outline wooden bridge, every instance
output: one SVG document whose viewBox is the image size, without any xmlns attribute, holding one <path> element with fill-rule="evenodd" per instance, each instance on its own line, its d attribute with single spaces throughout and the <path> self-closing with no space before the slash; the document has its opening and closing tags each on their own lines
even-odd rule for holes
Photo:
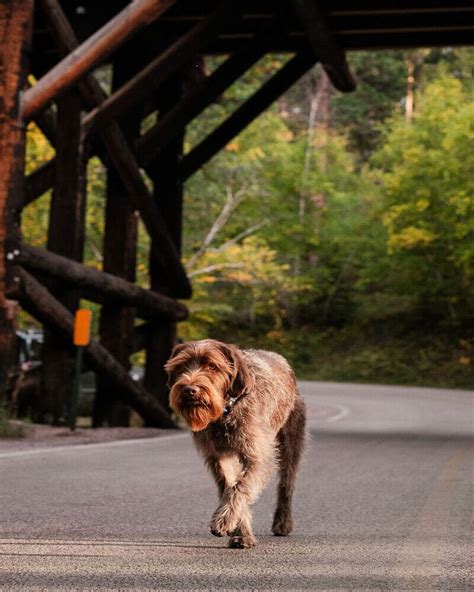
<svg viewBox="0 0 474 592">
<path fill-rule="evenodd" d="M 0 0 L 0 390 L 4 389 L 8 373 L 14 362 L 16 301 L 45 327 L 42 375 L 44 415 L 60 423 L 69 391 L 72 357 L 69 347 L 73 315 L 81 297 L 101 304 L 100 339 L 91 343 L 86 352 L 88 364 L 98 375 L 93 425 L 128 423 L 129 407 L 136 410 L 148 425 L 171 427 L 163 365 L 175 340 L 175 322 L 186 319 L 187 309 L 180 301 L 191 297 L 191 286 L 180 258 L 183 183 L 316 63 L 322 63 L 333 85 L 343 93 L 355 89 L 356 81 L 346 61 L 345 50 L 461 45 L 473 43 L 474 7 L 471 0 L 293 0 L 282 1 L 186 0 Z M 182 153 L 186 126 L 266 53 L 289 52 L 293 56 L 223 122 L 187 154 Z M 103 272 L 82 265 L 87 194 L 87 162 L 93 156 L 99 156 L 107 170 Z M 52 188 L 47 249 L 33 248 L 21 239 L 21 210 Z M 54 157 L 25 177 L 26 127 L 33 120 L 56 151 Z M 134 285 L 138 215 L 151 238 L 149 270 L 150 290 Z M 146 371 L 143 385 L 133 381 L 127 373 L 131 353 L 146 349 Z M 93 73 L 104 62 L 113 65 L 112 91 L 107 95 Z M 202 55 L 224 53 L 227 57 L 212 74 L 206 76 Z M 156 124 L 140 134 L 142 120 L 156 112 Z"/>
</svg>

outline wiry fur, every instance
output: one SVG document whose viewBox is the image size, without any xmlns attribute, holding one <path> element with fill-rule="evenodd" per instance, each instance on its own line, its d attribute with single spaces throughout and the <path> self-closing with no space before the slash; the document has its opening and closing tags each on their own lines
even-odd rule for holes
<svg viewBox="0 0 474 592">
<path fill-rule="evenodd" d="M 270 478 L 275 466 L 279 467 L 278 501 L 274 516 L 272 531 L 277 536 L 287 536 L 292 530 L 291 502 L 296 474 L 304 443 L 305 407 L 298 390 L 294 373 L 285 359 L 276 353 L 254 349 L 243 350 L 231 345 L 212 340 L 203 340 L 176 346 L 165 367 L 170 377 L 170 404 L 173 410 L 183 416 L 193 432 L 194 440 L 217 484 L 220 498 L 210 524 L 211 532 L 217 536 L 231 535 L 229 546 L 241 548 L 254 546 L 256 542 L 253 534 L 249 507 L 258 497 Z"/>
</svg>

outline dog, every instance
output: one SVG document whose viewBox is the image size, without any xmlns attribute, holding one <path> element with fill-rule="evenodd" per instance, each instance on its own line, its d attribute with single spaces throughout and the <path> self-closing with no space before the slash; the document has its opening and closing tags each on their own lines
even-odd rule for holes
<svg viewBox="0 0 474 592">
<path fill-rule="evenodd" d="M 251 548 L 256 544 L 249 507 L 258 497 L 269 480 L 275 466 L 279 468 L 278 494 L 272 529 L 274 536 L 287 536 L 293 529 L 291 505 L 297 469 L 303 451 L 305 432 L 305 406 L 297 386 L 295 375 L 287 361 L 279 354 L 265 350 L 245 349 L 210 339 L 176 345 L 165 367 L 169 380 L 171 409 L 184 418 L 193 433 L 194 442 L 216 482 L 219 494 L 219 502 L 210 522 L 211 533 L 216 536 L 230 536 L 229 548 Z"/>
</svg>

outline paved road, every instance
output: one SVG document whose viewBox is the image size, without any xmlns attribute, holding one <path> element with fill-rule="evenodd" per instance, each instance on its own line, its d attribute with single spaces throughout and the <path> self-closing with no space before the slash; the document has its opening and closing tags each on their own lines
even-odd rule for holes
<svg viewBox="0 0 474 592">
<path fill-rule="evenodd" d="M 253 550 L 230 550 L 207 533 L 207 524 L 215 503 L 215 488 L 193 449 L 188 434 L 173 434 L 159 439 L 78 446 L 0 454 L 0 588 L 4 590 L 306 590 L 473 590 L 470 550 L 472 534 L 472 462 L 473 392 L 311 383 L 301 384 L 310 412 L 310 440 L 298 484 L 295 505 L 296 531 L 289 539 L 269 536 L 275 487 L 269 489 L 255 507 L 258 547 Z"/>
</svg>

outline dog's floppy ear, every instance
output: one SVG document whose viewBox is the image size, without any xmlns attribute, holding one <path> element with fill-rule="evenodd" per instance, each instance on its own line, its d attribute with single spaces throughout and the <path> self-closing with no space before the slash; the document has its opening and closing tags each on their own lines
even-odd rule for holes
<svg viewBox="0 0 474 592">
<path fill-rule="evenodd" d="M 170 358 L 171 359 L 177 355 L 179 353 L 185 349 L 186 349 L 187 345 L 186 343 L 177 343 L 173 348 L 171 353 Z"/>
<path fill-rule="evenodd" d="M 255 381 L 253 376 L 244 357 L 237 347 L 227 344 L 221 344 L 223 352 L 227 359 L 232 370 L 232 375 L 231 394 L 235 397 L 247 394 L 255 387 Z"/>
<path fill-rule="evenodd" d="M 176 365 L 177 360 L 175 360 L 176 356 L 181 352 L 186 349 L 187 345 L 184 343 L 179 343 L 173 347 L 170 357 L 163 367 L 168 374 L 170 378 L 172 371 L 176 368 L 177 364 Z"/>
</svg>

